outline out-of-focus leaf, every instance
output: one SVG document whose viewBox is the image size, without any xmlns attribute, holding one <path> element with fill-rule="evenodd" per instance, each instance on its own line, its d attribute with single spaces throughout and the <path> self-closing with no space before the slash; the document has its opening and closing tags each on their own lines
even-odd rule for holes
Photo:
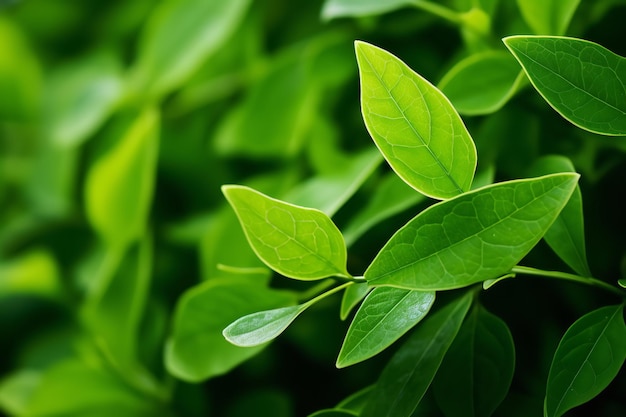
<svg viewBox="0 0 626 417">
<path fill-rule="evenodd" d="M 356 417 L 359 415 L 351 411 L 339 409 L 328 409 L 324 410 L 321 410 L 308 415 L 308 417 Z"/>
<path fill-rule="evenodd" d="M 581 39 L 551 36 L 511 36 L 502 40 L 520 63 L 534 87 L 553 108 L 566 119 L 578 127 L 595 133 L 616 136 L 626 136 L 626 59 L 595 43 Z"/>
<path fill-rule="evenodd" d="M 451 103 L 439 90 L 397 58 L 385 50 L 357 40 L 355 47 L 360 76 L 362 113 L 365 124 L 373 140 L 391 167 L 401 178 L 418 191 L 433 198 L 442 199 L 454 197 L 470 189 L 476 165 L 476 150 L 471 136 Z"/>
<path fill-rule="evenodd" d="M 438 86 L 442 93 L 446 95 L 460 114 L 467 115 L 482 115 L 492 113 L 500 109 L 514 94 L 524 77 L 517 63 L 508 52 L 501 51 L 486 51 L 481 53 L 471 55 L 458 63 L 443 77 Z"/>
<path fill-rule="evenodd" d="M 441 409 L 447 417 L 463 417 L 470 415 L 477 417 L 490 417 L 507 394 L 513 377 L 515 365 L 515 349 L 512 337 L 506 323 L 480 306 L 476 306 L 466 320 L 446 355 L 433 382 L 433 392 Z"/>
<path fill-rule="evenodd" d="M 340 310 L 340 316 L 341 320 L 345 320 L 348 316 L 354 307 L 368 294 L 371 289 L 365 282 L 363 283 L 358 283 L 347 287 L 343 295 Z"/>
<path fill-rule="evenodd" d="M 239 317 L 258 311 L 294 304 L 295 296 L 289 293 L 274 290 L 258 285 L 250 285 L 250 279 L 232 277 L 227 280 L 216 278 L 205 282 L 189 290 L 180 298 L 175 312 L 173 328 L 166 345 L 165 359 L 166 367 L 171 374 L 184 380 L 195 382 L 223 374 L 261 351 L 264 346 L 260 346 L 244 348 L 232 345 L 222 335 L 223 329 Z"/>
<path fill-rule="evenodd" d="M 524 19 L 527 23 L 537 35 L 563 35 L 565 32 L 581 0 L 517 0 L 517 4 Z"/>
<path fill-rule="evenodd" d="M 559 343 L 553 359 L 548 378 L 544 412 L 546 417 L 559 417 L 569 410 L 594 398 L 608 386 L 618 373 L 626 358 L 626 328 L 623 316 L 623 305 L 601 307 L 587 314 L 575 322 L 567 331 Z"/>
<path fill-rule="evenodd" d="M 143 34 L 139 47 L 139 55 L 134 70 L 135 93 L 151 96 L 160 96 L 179 88 L 217 49 L 222 47 L 237 28 L 250 4 L 250 0 L 212 1 L 196 0 L 169 0 L 163 2 L 154 10 Z"/>
<path fill-rule="evenodd" d="M 112 143 L 97 156 L 88 171 L 85 183 L 85 200 L 87 216 L 92 226 L 108 244 L 118 247 L 124 246 L 141 236 L 144 232 L 151 203 L 156 174 L 159 136 L 159 115 L 157 109 L 147 108 L 137 115 L 122 121 L 109 132 Z"/>
<path fill-rule="evenodd" d="M 29 402 L 33 393 L 37 388 L 41 381 L 41 372 L 36 370 L 20 370 L 3 378 L 0 382 L 0 411 L 3 411 L 13 416 L 24 416 Z"/>
<path fill-rule="evenodd" d="M 35 294 L 50 297 L 58 296 L 60 290 L 59 273 L 56 261 L 48 251 L 41 249 L 34 249 L 16 258 L 8 260 L 0 260 L 0 296 L 6 296 L 18 293 L 29 294 Z"/>
<path fill-rule="evenodd" d="M 366 405 L 368 399 L 375 386 L 373 384 L 362 389 L 347 397 L 337 404 L 336 408 L 343 410 L 355 412 L 358 415 L 360 415 Z"/>
<path fill-rule="evenodd" d="M 249 187 L 230 185 L 222 187 L 223 193 L 235 211 L 239 219 L 250 244 L 259 257 L 272 269 L 290 278 L 305 280 L 314 280 L 334 275 L 349 276 L 346 268 L 347 250 L 341 234 L 329 217 L 317 210 L 293 205 L 269 197 Z"/>
<path fill-rule="evenodd" d="M 346 367 L 365 360 L 379 353 L 389 346 L 413 327 L 426 316 L 435 299 L 435 292 L 414 291 L 395 288 L 378 287 L 369 293 L 356 314 L 348 330 L 336 363 L 337 368 Z"/>
</svg>

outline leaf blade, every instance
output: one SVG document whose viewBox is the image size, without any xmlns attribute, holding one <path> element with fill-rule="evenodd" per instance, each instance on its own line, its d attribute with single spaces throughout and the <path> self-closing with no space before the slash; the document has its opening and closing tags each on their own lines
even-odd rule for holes
<svg viewBox="0 0 626 417">
<path fill-rule="evenodd" d="M 223 330 L 223 335 L 228 341 L 234 345 L 242 347 L 254 347 L 268 342 L 279 336 L 310 304 L 303 304 L 256 312 L 237 319 Z"/>
</svg>

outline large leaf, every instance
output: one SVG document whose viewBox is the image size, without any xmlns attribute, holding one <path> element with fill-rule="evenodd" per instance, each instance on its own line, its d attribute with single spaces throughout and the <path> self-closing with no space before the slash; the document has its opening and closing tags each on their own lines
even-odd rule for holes
<svg viewBox="0 0 626 417">
<path fill-rule="evenodd" d="M 429 207 L 396 232 L 379 253 L 364 274 L 370 285 L 386 285 L 419 290 L 440 290 L 458 288 L 505 274 L 531 250 L 554 221 L 574 190 L 578 178 L 578 174 L 555 174 L 534 179 L 516 180 L 484 187 Z"/>
<path fill-rule="evenodd" d="M 515 92 L 523 76 L 516 61 L 508 53 L 501 51 L 485 51 L 465 58 L 448 71 L 437 86 L 448 98 L 460 114 L 469 115 L 480 115 L 492 113 L 500 109 L 511 97 Z"/>
<path fill-rule="evenodd" d="M 139 114 L 128 119 L 122 119 L 109 133 L 112 143 L 99 154 L 87 173 L 85 184 L 85 200 L 87 216 L 94 228 L 108 244 L 115 246 L 123 246 L 140 237 L 144 232 L 151 203 L 155 180 L 159 138 L 159 115 L 156 109 L 148 108 Z"/>
<path fill-rule="evenodd" d="M 394 355 L 383 371 L 360 417 L 409 417 L 417 407 L 421 399 L 430 385 L 448 349 L 455 338 L 468 311 L 472 301 L 472 293 L 468 292 L 463 296 L 445 306 L 424 320 L 415 330 L 410 337 Z"/>
<path fill-rule="evenodd" d="M 433 392 L 441 409 L 447 417 L 490 417 L 507 394 L 513 377 L 515 365 L 515 354 L 512 336 L 505 322 L 478 305 L 473 310 L 463 325 L 457 337 L 447 353 L 433 383 Z"/>
<path fill-rule="evenodd" d="M 521 12 L 524 19 L 535 33 L 539 35 L 563 35 L 565 32 L 581 0 L 517 0 L 517 4 Z"/>
<path fill-rule="evenodd" d="M 177 377 L 187 381 L 198 381 L 226 373 L 234 367 L 258 353 L 264 346 L 245 348 L 234 346 L 224 339 L 222 332 L 225 327 L 240 316 L 261 310 L 292 304 L 296 301 L 292 294 L 269 289 L 258 285 L 251 285 L 248 279 L 231 277 L 227 280 L 215 278 L 189 290 L 180 298 L 175 312 L 172 332 L 166 344 L 165 363 L 169 372 Z"/>
<path fill-rule="evenodd" d="M 553 224 L 544 235 L 544 239 L 557 255 L 577 273 L 590 278 L 591 274 L 587 261 L 585 239 L 582 196 L 578 185 L 573 192 L 570 199 Z M 575 168 L 570 160 L 562 156 L 551 155 L 543 157 L 537 160 L 529 173 L 536 175 L 543 175 L 560 172 L 575 172 Z"/>
<path fill-rule="evenodd" d="M 387 287 L 380 287 L 374 289 L 367 297 L 357 312 L 348 330 L 336 363 L 337 368 L 346 367 L 365 360 L 379 353 L 389 346 L 424 318 L 435 300 L 435 292 L 414 291 Z"/>
<path fill-rule="evenodd" d="M 346 270 L 347 251 L 342 235 L 328 216 L 317 210 L 293 205 L 269 197 L 248 187 L 232 185 L 222 187 L 223 192 L 239 219 L 250 244 L 259 257 L 272 269 L 290 278 L 305 280 L 314 280 L 334 275 L 349 276 Z"/>
<path fill-rule="evenodd" d="M 559 417 L 567 411 L 592 399 L 608 386 L 620 370 L 626 358 L 626 328 L 623 317 L 623 305 L 603 307 L 587 314 L 575 322 L 567 331 L 558 346 L 553 359 L 548 378 L 545 402 L 545 417 Z"/>
<path fill-rule="evenodd" d="M 626 135 L 626 59 L 595 43 L 586 40 L 562 37 L 532 36 L 512 36 L 503 39 L 504 43 L 518 60 L 535 88 L 552 107 L 566 119 L 578 127 L 596 133 L 608 135 Z"/>
<path fill-rule="evenodd" d="M 476 165 L 476 151 L 473 141 L 458 114 L 449 101 L 439 90 L 390 53 L 367 43 L 357 41 L 355 46 L 360 75 L 362 114 L 367 128 L 374 141 L 389 164 L 400 177 L 415 189 L 428 196 L 440 199 L 453 197 L 470 189 Z"/>
</svg>

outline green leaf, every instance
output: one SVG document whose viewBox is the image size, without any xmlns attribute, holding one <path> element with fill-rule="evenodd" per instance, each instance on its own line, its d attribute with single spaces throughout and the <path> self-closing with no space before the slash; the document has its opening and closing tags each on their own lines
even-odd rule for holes
<svg viewBox="0 0 626 417">
<path fill-rule="evenodd" d="M 366 282 L 362 283 L 358 283 L 347 287 L 343 295 L 340 310 L 340 316 L 341 320 L 345 320 L 348 316 L 352 310 L 360 301 L 364 299 L 371 289 Z"/>
<path fill-rule="evenodd" d="M 33 249 L 23 254 L 9 260 L 0 259 L 0 296 L 11 296 L 17 294 L 36 294 L 41 296 L 54 298 L 60 294 L 62 288 L 59 275 L 59 269 L 55 259 L 48 251 L 41 249 Z"/>
<path fill-rule="evenodd" d="M 295 296 L 289 293 L 274 290 L 257 285 L 251 285 L 249 280 L 244 278 L 230 277 L 226 280 L 217 278 L 205 282 L 185 292 L 178 302 L 174 316 L 172 332 L 166 343 L 165 362 L 168 371 L 175 376 L 186 381 L 196 382 L 226 373 L 239 364 L 260 352 L 264 346 L 245 348 L 234 346 L 224 339 L 222 332 L 227 325 L 239 317 L 257 311 L 295 303 Z"/>
<path fill-rule="evenodd" d="M 381 352 L 402 336 L 424 318 L 435 300 L 435 292 L 413 291 L 387 287 L 379 287 L 370 292 L 357 312 L 349 328 L 337 359 L 336 366 L 340 368 L 346 367 L 365 360 Z"/>
<path fill-rule="evenodd" d="M 223 336 L 231 343 L 237 346 L 246 347 L 254 347 L 269 342 L 277 337 L 303 312 L 312 304 L 307 303 L 303 304 L 280 308 L 253 313 L 240 318 L 229 324 L 223 331 Z"/>
<path fill-rule="evenodd" d="M 378 254 L 364 274 L 370 285 L 383 285 L 420 290 L 443 290 L 463 287 L 478 282 L 504 275 L 531 250 L 554 221 L 574 190 L 578 178 L 578 174 L 555 174 L 533 179 L 515 180 L 484 187 L 429 207 L 396 232 Z"/>
<path fill-rule="evenodd" d="M 413 5 L 420 0 L 389 0 L 385 1 L 373 0 L 326 0 L 323 6 L 322 13 L 322 19 L 328 20 L 340 17 L 355 17 L 381 14 L 389 12 L 408 6 Z"/>
<path fill-rule="evenodd" d="M 587 314 L 575 322 L 566 332 L 558 346 L 553 359 L 548 378 L 545 402 L 545 417 L 559 417 L 567 411 L 592 399 L 606 388 L 618 373 L 626 358 L 626 328 L 623 317 L 623 305 L 603 307 Z"/>
<path fill-rule="evenodd" d="M 515 93 L 524 77 L 517 63 L 509 53 L 502 51 L 486 51 L 469 56 L 462 60 L 446 73 L 438 85 L 442 93 L 446 95 L 459 113 L 465 115 L 482 115 L 492 113 L 500 109 Z"/>
<path fill-rule="evenodd" d="M 599 134 L 621 136 L 626 135 L 626 59 L 595 43 L 586 40 L 563 37 L 531 36 L 511 36 L 502 40 L 520 63 L 534 87 L 551 106 L 566 119 L 580 128 Z"/>
<path fill-rule="evenodd" d="M 469 292 L 451 302 L 425 319 L 413 332 L 409 338 L 394 355 L 384 369 L 373 391 L 361 417 L 409 417 L 417 407 L 421 399 L 430 385 L 448 349 L 455 338 L 468 311 L 472 301 L 473 293 Z"/>
<path fill-rule="evenodd" d="M 271 268 L 287 277 L 303 280 L 314 280 L 334 275 L 349 276 L 346 270 L 347 251 L 342 235 L 328 216 L 317 210 L 293 205 L 269 197 L 248 187 L 234 185 L 222 186 L 223 192 L 238 217 L 250 244 L 258 256 Z"/>
<path fill-rule="evenodd" d="M 250 0 L 213 1 L 195 0 L 169 0 L 161 3 L 154 10 L 145 28 L 139 47 L 139 56 L 134 68 L 133 79 L 136 83 L 135 88 L 137 93 L 156 96 L 164 95 L 181 86 L 211 54 L 221 47 L 235 31 L 248 8 Z"/>
<path fill-rule="evenodd" d="M 438 371 L 433 384 L 433 392 L 440 407 L 446 417 L 464 417 L 470 415 L 476 417 L 490 417 L 509 391 L 515 367 L 515 348 L 511 334 L 505 322 L 478 305 L 473 310 L 463 325 L 458 335 L 448 351 Z"/>
<path fill-rule="evenodd" d="M 93 227 L 107 243 L 113 246 L 124 246 L 141 236 L 145 229 L 151 203 L 155 180 L 159 137 L 159 115 L 156 109 L 149 108 L 127 120 L 123 119 L 110 133 L 113 143 L 100 153 L 89 169 L 85 182 L 85 200 L 87 216 Z"/>
<path fill-rule="evenodd" d="M 563 35 L 565 32 L 581 0 L 517 0 L 517 4 L 524 19 L 534 32 L 539 35 Z"/>
<path fill-rule="evenodd" d="M 355 46 L 360 75 L 362 112 L 366 127 L 377 146 L 389 164 L 400 177 L 419 192 L 431 197 L 441 199 L 453 197 L 470 189 L 476 165 L 476 149 L 467 129 L 449 101 L 439 90 L 390 53 L 367 43 L 356 41 Z"/>
<path fill-rule="evenodd" d="M 359 415 L 361 414 L 369 398 L 369 396 L 375 387 L 374 385 L 370 385 L 352 394 L 345 398 L 337 404 L 336 408 L 344 410 L 351 411 Z"/>
<path fill-rule="evenodd" d="M 328 409 L 324 410 L 321 410 L 308 415 L 308 417 L 356 417 L 359 415 L 354 412 L 340 409 Z"/>
<path fill-rule="evenodd" d="M 33 393 L 41 382 L 41 372 L 36 370 L 31 370 L 23 369 L 5 376 L 0 381 L 0 409 L 10 415 L 19 416 L 24 416 Z"/>
<path fill-rule="evenodd" d="M 588 264 L 586 254 L 582 195 L 578 184 L 569 200 L 555 221 L 545 234 L 544 239 L 557 255 L 579 275 L 591 277 L 591 273 Z M 531 175 L 543 175 L 561 172 L 575 172 L 574 166 L 567 157 L 552 155 L 537 159 L 530 171 Z"/>
</svg>

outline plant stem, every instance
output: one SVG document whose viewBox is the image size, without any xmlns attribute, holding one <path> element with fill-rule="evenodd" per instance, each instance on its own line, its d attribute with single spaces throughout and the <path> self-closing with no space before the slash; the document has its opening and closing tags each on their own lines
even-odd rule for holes
<svg viewBox="0 0 626 417">
<path fill-rule="evenodd" d="M 521 274 L 547 277 L 566 280 L 576 282 L 601 288 L 614 294 L 622 298 L 626 298 L 626 293 L 618 288 L 598 279 L 590 277 L 585 277 L 569 273 L 557 271 L 548 271 L 519 265 L 512 268 L 512 272 Z"/>
<path fill-rule="evenodd" d="M 415 0 L 414 6 L 442 18 L 448 21 L 457 25 L 462 25 L 463 21 L 460 14 L 448 8 L 435 3 L 432 3 L 427 1 Z"/>
</svg>

